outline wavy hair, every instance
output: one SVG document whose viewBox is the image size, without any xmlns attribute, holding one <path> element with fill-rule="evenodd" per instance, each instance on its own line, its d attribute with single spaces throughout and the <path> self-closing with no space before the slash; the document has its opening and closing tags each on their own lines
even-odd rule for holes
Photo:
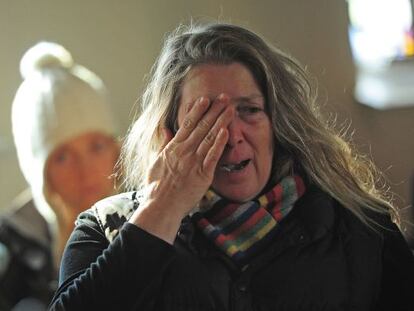
<svg viewBox="0 0 414 311">
<path fill-rule="evenodd" d="M 180 26 L 166 38 L 162 51 L 152 69 L 149 82 L 141 100 L 140 116 L 131 127 L 122 150 L 121 165 L 127 188 L 140 188 L 143 184 L 146 171 L 160 151 L 162 139 L 162 128 L 166 127 L 173 130 L 176 125 L 181 86 L 188 72 L 198 64 L 227 64 L 238 62 L 246 66 L 251 72 L 265 97 L 266 109 L 271 120 L 276 153 L 273 163 L 271 182 L 276 183 L 288 174 L 299 173 L 311 184 L 315 185 L 329 194 L 346 208 L 350 210 L 366 224 L 372 223 L 366 212 L 370 210 L 385 213 L 394 211 L 387 189 L 377 187 L 379 173 L 368 158 L 358 153 L 320 114 L 316 101 L 317 93 L 305 71 L 298 62 L 251 31 L 239 26 L 221 23 L 209 23 L 200 25 Z"/>
</svg>

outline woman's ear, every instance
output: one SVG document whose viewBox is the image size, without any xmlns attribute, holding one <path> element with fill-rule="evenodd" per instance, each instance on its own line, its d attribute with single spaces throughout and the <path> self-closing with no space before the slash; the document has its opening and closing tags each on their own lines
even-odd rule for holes
<svg viewBox="0 0 414 311">
<path fill-rule="evenodd" d="M 173 138 L 175 134 L 174 132 L 169 129 L 165 127 L 163 127 L 162 129 L 161 127 L 162 141 L 162 142 L 160 150 L 163 150 L 166 146 Z"/>
</svg>

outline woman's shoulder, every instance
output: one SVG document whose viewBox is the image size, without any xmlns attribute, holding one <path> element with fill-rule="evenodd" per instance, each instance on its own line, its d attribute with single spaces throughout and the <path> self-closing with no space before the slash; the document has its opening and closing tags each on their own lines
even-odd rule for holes
<svg viewBox="0 0 414 311">
<path fill-rule="evenodd" d="M 12 203 L 0 217 L 0 235 L 3 235 L 7 232 L 14 232 L 24 239 L 29 240 L 41 245 L 46 248 L 49 248 L 50 244 L 50 230 L 46 221 L 37 209 L 33 200 L 30 192 L 25 191 L 14 199 Z"/>
<path fill-rule="evenodd" d="M 360 228 L 366 228 L 366 230 L 378 234 L 382 235 L 391 231 L 399 231 L 398 227 L 394 222 L 392 218 L 391 213 L 384 208 L 383 210 L 375 210 L 367 208 L 362 208 L 359 215 L 348 208 L 343 207 L 338 201 L 336 205 L 338 216 L 349 226 Z"/>
<path fill-rule="evenodd" d="M 366 208 L 361 209 L 363 215 L 358 215 L 349 209 L 342 206 L 341 204 L 336 203 L 337 227 L 346 241 L 354 241 L 354 243 L 368 245 L 377 245 L 382 249 L 392 247 L 408 248 L 398 225 L 394 220 L 391 213 L 386 210 L 374 210 Z"/>
<path fill-rule="evenodd" d="M 360 213 L 355 212 L 349 208 L 347 208 L 327 193 L 315 187 L 311 187 L 300 201 L 298 205 L 300 212 L 298 215 L 302 218 L 304 223 L 309 227 L 323 227 L 329 230 L 339 232 L 343 235 L 348 235 L 352 236 L 359 235 L 369 235 L 375 239 L 379 238 L 382 239 L 384 235 L 396 232 L 398 229 L 385 209 L 382 211 L 377 211 L 366 208 L 361 208 Z"/>
<path fill-rule="evenodd" d="M 103 233 L 109 242 L 112 242 L 125 222 L 127 222 L 138 205 L 136 198 L 136 191 L 132 192 L 127 192 L 118 194 L 101 200 L 96 203 L 89 209 L 81 213 L 78 218 L 76 224 L 79 225 L 87 223 L 92 221 L 94 224 L 99 226 L 99 230 Z"/>
</svg>

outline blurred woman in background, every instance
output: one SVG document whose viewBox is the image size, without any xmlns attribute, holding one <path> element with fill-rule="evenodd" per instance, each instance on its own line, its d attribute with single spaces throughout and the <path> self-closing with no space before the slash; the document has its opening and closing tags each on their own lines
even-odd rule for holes
<svg viewBox="0 0 414 311">
<path fill-rule="evenodd" d="M 74 63 L 70 53 L 60 45 L 48 42 L 42 42 L 27 50 L 21 61 L 20 68 L 24 81 L 17 91 L 12 108 L 12 123 L 14 139 L 20 166 L 30 188 L 17 198 L 10 209 L 0 220 L 0 310 L 21 309 L 40 310 L 45 309 L 55 289 L 58 267 L 64 246 L 74 226 L 75 219 L 80 212 L 88 208 L 101 198 L 115 193 L 115 183 L 112 177 L 113 170 L 119 155 L 119 144 L 115 137 L 115 129 L 110 110 L 106 90 L 100 78 L 86 68 Z"/>
</svg>

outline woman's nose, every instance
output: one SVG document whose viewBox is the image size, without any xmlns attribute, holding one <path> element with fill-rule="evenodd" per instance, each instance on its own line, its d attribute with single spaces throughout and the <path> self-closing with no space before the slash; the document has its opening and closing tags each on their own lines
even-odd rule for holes
<svg viewBox="0 0 414 311">
<path fill-rule="evenodd" d="M 86 156 L 88 155 L 80 154 L 77 159 L 77 165 L 78 171 L 82 179 L 83 177 L 84 179 L 89 177 L 93 171 L 96 164 L 91 161 L 90 157 Z"/>
<path fill-rule="evenodd" d="M 229 136 L 227 144 L 228 147 L 234 147 L 238 144 L 242 143 L 244 139 L 243 134 L 242 124 L 241 120 L 237 117 L 228 125 Z"/>
</svg>

